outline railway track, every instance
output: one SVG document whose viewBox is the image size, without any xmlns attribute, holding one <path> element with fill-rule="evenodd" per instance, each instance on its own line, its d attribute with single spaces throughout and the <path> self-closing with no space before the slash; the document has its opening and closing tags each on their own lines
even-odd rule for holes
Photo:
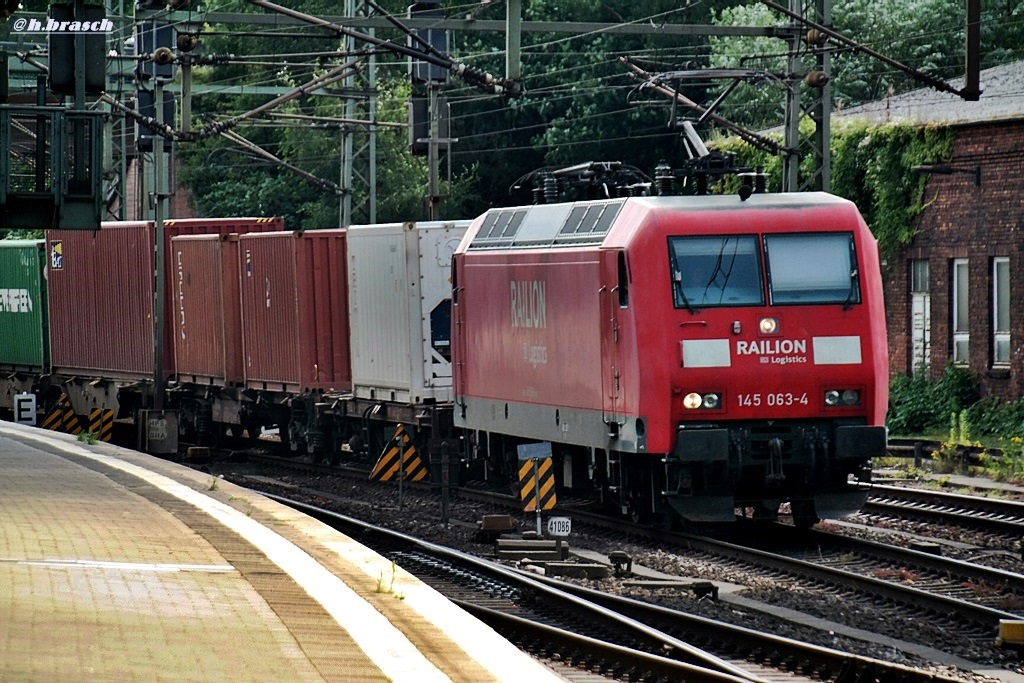
<svg viewBox="0 0 1024 683">
<path fill-rule="evenodd" d="M 1000 619 L 1021 619 L 1020 614 L 994 606 L 993 602 L 1017 600 L 1024 590 L 1022 576 L 924 553 L 823 532 L 802 532 L 782 524 L 772 524 L 733 542 L 709 536 L 659 533 L 656 537 L 662 542 L 673 542 L 690 553 L 701 552 L 710 558 L 729 561 L 761 576 L 773 576 L 811 590 L 825 590 L 833 595 L 840 593 L 849 601 L 869 604 L 872 608 L 903 618 L 911 615 L 927 623 L 939 623 L 946 631 L 977 642 L 989 641 L 995 637 Z M 803 536 L 802 543 L 791 540 Z M 764 549 L 767 542 L 773 550 Z"/>
<path fill-rule="evenodd" d="M 628 680 L 668 679 L 744 683 L 773 680 L 810 680 L 867 683 L 882 680 L 903 683 L 950 680 L 936 674 L 803 643 L 622 597 L 614 596 L 518 571 L 476 557 L 365 523 L 306 503 L 278 497 L 277 499 L 358 538 L 484 620 L 496 630 L 536 655 L 610 677 Z"/>
<path fill-rule="evenodd" d="M 1017 543 L 1024 535 L 1024 503 L 1017 501 L 998 498 L 966 495 L 927 489 L 875 484 L 871 488 L 863 513 L 913 519 L 932 523 L 951 524 L 965 528 L 998 535 Z"/>
<path fill-rule="evenodd" d="M 1017 619 L 1024 610 L 1024 576 L 940 557 L 823 532 L 806 533 L 784 524 L 758 525 L 756 532 L 728 537 L 664 532 L 568 506 L 558 512 L 571 516 L 575 530 L 599 529 L 606 545 L 615 545 L 615 537 L 652 546 L 688 559 L 787 586 L 799 596 L 824 596 L 806 598 L 805 612 L 833 622 L 836 615 L 816 611 L 815 602 L 828 598 L 852 614 L 840 623 L 862 629 L 857 613 L 887 615 L 880 620 L 890 628 L 877 633 L 937 649 L 963 659 L 998 660 L 1000 656 L 993 644 L 1000 619 Z M 519 512 L 519 502 L 511 495 L 464 488 L 458 490 L 458 499 L 480 501 L 493 510 L 502 507 L 511 514 Z M 284 461 L 295 472 L 348 476 L 365 482 L 367 473 L 355 468 L 341 472 L 296 461 Z M 940 635 L 920 634 L 915 624 L 926 624 Z M 763 604 L 772 604 L 777 596 L 756 597 Z M 408 487 L 426 494 L 428 486 Z M 737 531 L 749 525 L 738 524 Z"/>
<path fill-rule="evenodd" d="M 958 622 L 967 636 L 973 631 L 972 624 L 982 630 L 978 637 L 988 637 L 994 634 L 1000 619 L 1020 619 L 1024 611 L 1024 576 L 1019 574 L 916 550 L 819 530 L 798 531 L 784 525 L 776 525 L 771 554 L 789 557 L 835 573 L 823 573 L 819 580 L 881 599 L 890 600 L 944 619 L 953 628 Z"/>
</svg>

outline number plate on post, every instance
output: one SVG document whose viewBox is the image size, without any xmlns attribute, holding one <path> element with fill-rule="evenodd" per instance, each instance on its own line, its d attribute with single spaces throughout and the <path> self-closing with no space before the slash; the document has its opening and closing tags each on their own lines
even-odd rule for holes
<svg viewBox="0 0 1024 683">
<path fill-rule="evenodd" d="M 566 537 L 570 535 L 571 531 L 571 518 L 567 517 L 552 517 L 548 519 L 547 526 L 547 532 L 549 536 L 558 537 Z"/>
</svg>

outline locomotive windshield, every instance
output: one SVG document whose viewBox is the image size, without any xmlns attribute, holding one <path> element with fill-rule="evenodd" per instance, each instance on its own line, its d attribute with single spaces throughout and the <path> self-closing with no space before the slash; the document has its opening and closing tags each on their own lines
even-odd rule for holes
<svg viewBox="0 0 1024 683">
<path fill-rule="evenodd" d="M 756 237 L 751 235 L 735 236 L 669 237 L 669 247 L 675 304 L 678 309 L 684 307 L 689 309 L 724 306 L 763 305 L 764 300 L 760 262 Z"/>
<path fill-rule="evenodd" d="M 770 298 L 772 304 L 825 304 L 836 303 L 847 305 L 860 303 L 860 296 L 853 237 L 851 233 L 815 233 L 811 234 L 773 234 L 764 236 L 764 241 L 767 264 Z"/>
</svg>

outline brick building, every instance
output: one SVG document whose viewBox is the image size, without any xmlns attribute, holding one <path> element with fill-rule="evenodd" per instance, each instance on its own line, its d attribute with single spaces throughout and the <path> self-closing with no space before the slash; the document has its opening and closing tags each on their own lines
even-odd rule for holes
<svg viewBox="0 0 1024 683">
<path fill-rule="evenodd" d="M 949 126 L 955 132 L 954 154 L 948 164 L 928 170 L 924 210 L 917 223 L 917 235 L 896 263 L 886 263 L 885 289 L 891 372 L 907 374 L 925 368 L 934 378 L 941 375 L 948 363 L 962 364 L 979 377 L 982 395 L 995 395 L 1012 401 L 1024 395 L 1024 214 L 1024 61 L 982 71 L 980 102 L 965 102 L 954 96 L 928 89 L 912 92 L 834 114 L 834 118 L 869 118 L 876 122 L 901 120 Z"/>
</svg>

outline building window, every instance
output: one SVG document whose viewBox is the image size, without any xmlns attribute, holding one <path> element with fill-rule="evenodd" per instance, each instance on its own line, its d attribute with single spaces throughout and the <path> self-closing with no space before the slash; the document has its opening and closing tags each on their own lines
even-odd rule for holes
<svg viewBox="0 0 1024 683">
<path fill-rule="evenodd" d="M 916 259 L 909 262 L 911 301 L 910 311 L 911 349 L 911 373 L 926 370 L 930 363 L 930 297 L 929 264 L 928 259 Z"/>
<path fill-rule="evenodd" d="M 993 365 L 1008 365 L 1010 361 L 1010 296 L 1009 261 L 1008 257 L 995 257 L 993 261 L 992 271 L 993 291 Z"/>
<path fill-rule="evenodd" d="M 954 259 L 952 266 L 952 361 L 958 364 L 967 364 L 969 359 L 969 330 L 968 259 Z"/>
</svg>

